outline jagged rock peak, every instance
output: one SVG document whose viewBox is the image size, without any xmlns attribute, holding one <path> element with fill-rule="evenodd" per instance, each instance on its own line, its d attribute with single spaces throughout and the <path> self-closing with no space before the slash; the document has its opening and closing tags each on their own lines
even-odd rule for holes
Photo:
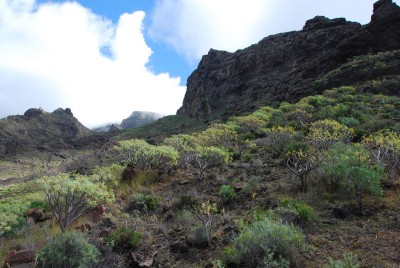
<svg viewBox="0 0 400 268">
<path fill-rule="evenodd" d="M 400 10 L 396 3 L 393 3 L 392 0 L 381 0 L 373 4 L 373 13 L 371 17 L 371 23 L 369 24 L 380 23 L 387 23 L 396 20 L 400 15 Z"/>
<path fill-rule="evenodd" d="M 303 28 L 303 31 L 309 31 L 321 29 L 325 29 L 338 26 L 355 24 L 353 25 L 360 25 L 359 23 L 351 22 L 348 21 L 344 18 L 340 18 L 330 19 L 326 17 L 322 16 L 317 16 L 312 19 L 308 20 Z"/>
<path fill-rule="evenodd" d="M 60 108 L 56 109 L 54 112 L 53 110 L 53 114 L 62 115 L 67 115 L 73 117 L 73 114 L 70 108 L 62 109 L 63 108 Z"/>
<path fill-rule="evenodd" d="M 24 114 L 24 116 L 25 116 L 30 118 L 38 116 L 44 113 L 43 109 L 39 108 L 31 108 L 27 110 Z"/>
</svg>

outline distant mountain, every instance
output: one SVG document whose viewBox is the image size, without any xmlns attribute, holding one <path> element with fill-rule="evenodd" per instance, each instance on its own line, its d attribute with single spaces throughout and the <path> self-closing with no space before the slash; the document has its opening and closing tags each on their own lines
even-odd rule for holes
<svg viewBox="0 0 400 268">
<path fill-rule="evenodd" d="M 119 125 L 114 123 L 115 124 L 108 124 L 103 126 L 97 127 L 92 129 L 92 131 L 97 132 L 118 132 L 124 129 Z"/>
<path fill-rule="evenodd" d="M 46 112 L 41 109 L 32 108 L 28 110 L 22 115 L 9 116 L 0 120 L 0 156 L 10 156 L 25 152 L 29 152 L 33 150 L 46 151 L 55 151 L 61 149 L 79 147 L 79 140 L 91 136 L 92 132 L 78 121 L 73 115 L 69 108 L 64 109 L 60 108 L 51 113 Z"/>
<path fill-rule="evenodd" d="M 310 95 L 319 94 L 325 90 L 344 85 L 353 85 L 365 91 L 400 95 L 399 85 L 400 81 L 400 8 L 390 0 L 380 0 L 374 4 L 370 23 L 364 25 L 348 21 L 344 18 L 330 19 L 320 16 L 308 20 L 302 30 L 272 35 L 249 47 L 232 53 L 212 49 L 201 60 L 198 67 L 189 77 L 187 83 L 187 88 L 182 107 L 178 110 L 178 114 L 190 116 L 205 120 L 217 115 L 226 118 L 231 115 L 240 114 L 252 111 L 261 106 L 277 104 L 282 101 L 293 102 Z M 377 84 L 381 85 L 379 89 L 373 87 Z"/>
<path fill-rule="evenodd" d="M 124 129 L 130 129 L 139 127 L 153 122 L 163 117 L 163 116 L 156 113 L 143 111 L 134 111 L 130 116 L 122 121 L 120 126 Z"/>
</svg>

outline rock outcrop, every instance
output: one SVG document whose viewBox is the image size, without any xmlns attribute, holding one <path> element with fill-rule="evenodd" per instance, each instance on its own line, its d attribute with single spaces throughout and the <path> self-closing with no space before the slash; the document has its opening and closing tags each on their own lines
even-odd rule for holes
<svg viewBox="0 0 400 268">
<path fill-rule="evenodd" d="M 220 114 L 230 115 L 239 114 L 253 110 L 262 105 L 271 105 L 283 101 L 293 102 L 311 94 L 317 94 L 334 86 L 347 85 L 356 85 L 367 81 L 391 79 L 395 81 L 400 81 L 400 68 L 396 68 L 400 62 L 395 51 L 400 49 L 400 8 L 390 0 L 380 0 L 374 4 L 371 22 L 366 25 L 348 21 L 343 18 L 331 19 L 319 16 L 307 21 L 303 29 L 298 31 L 279 34 L 266 37 L 258 43 L 247 48 L 233 53 L 211 49 L 201 60 L 198 67 L 188 78 L 187 89 L 183 104 L 178 113 L 205 119 L 211 115 Z M 367 70 L 365 74 L 353 76 L 348 74 L 359 71 L 357 64 L 347 69 L 346 82 L 334 75 L 345 75 L 341 71 L 346 63 L 356 59 L 363 62 L 362 68 Z M 379 51 L 389 53 L 375 66 L 368 66 L 369 56 L 380 55 Z M 361 55 L 369 55 L 364 60 Z"/>
<path fill-rule="evenodd" d="M 162 117 L 162 116 L 156 113 L 143 111 L 134 111 L 130 116 L 122 121 L 120 125 L 123 129 L 128 129 L 135 128 L 148 124 L 157 120 Z"/>
</svg>

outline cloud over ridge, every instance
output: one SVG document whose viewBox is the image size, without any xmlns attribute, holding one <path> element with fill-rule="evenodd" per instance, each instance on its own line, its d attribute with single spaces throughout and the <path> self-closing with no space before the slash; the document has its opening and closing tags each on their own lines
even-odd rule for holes
<svg viewBox="0 0 400 268">
<path fill-rule="evenodd" d="M 147 66 L 152 51 L 147 45 L 143 36 L 143 21 L 145 13 L 141 11 L 123 14 L 116 25 L 109 20 L 99 16 L 75 2 L 38 4 L 33 0 L 0 0 L 0 118 L 10 114 L 19 114 L 32 107 L 40 107 L 50 111 L 59 107 L 70 107 L 77 118 L 86 125 L 90 127 L 104 123 L 118 121 L 128 116 L 134 110 L 147 110 L 163 114 L 174 114 L 181 104 L 186 87 L 180 87 L 180 77 L 170 77 L 168 73 L 155 74 Z"/>
</svg>

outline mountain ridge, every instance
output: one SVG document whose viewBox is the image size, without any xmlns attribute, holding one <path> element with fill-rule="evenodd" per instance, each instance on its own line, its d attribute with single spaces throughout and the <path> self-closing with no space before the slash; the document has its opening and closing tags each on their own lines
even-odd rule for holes
<svg viewBox="0 0 400 268">
<path fill-rule="evenodd" d="M 305 96 L 320 93 L 324 90 L 337 86 L 344 85 L 339 83 L 314 83 L 357 56 L 373 54 L 400 49 L 400 8 L 390 0 L 380 0 L 374 4 L 370 23 L 364 25 L 354 22 L 350 22 L 343 18 L 335 19 L 330 19 L 320 16 L 308 20 L 302 30 L 272 35 L 247 48 L 239 50 L 233 53 L 211 49 L 208 54 L 202 57 L 198 67 L 188 78 L 187 89 L 182 106 L 177 113 L 194 117 L 199 119 L 208 120 L 211 115 L 220 114 L 225 117 L 248 112 L 264 105 L 272 105 L 281 101 L 294 102 Z M 387 76 L 396 76 L 395 81 L 399 81 L 400 70 L 393 68 L 387 68 L 382 72 L 371 72 L 365 77 L 346 80 L 350 86 L 362 82 L 383 79 Z"/>
<path fill-rule="evenodd" d="M 93 133 L 76 119 L 69 108 L 64 109 L 59 108 L 51 113 L 45 111 L 39 108 L 30 108 L 22 115 L 15 115 L 9 116 L 0 120 L 0 156 L 12 156 L 20 153 L 33 151 L 37 150 L 42 151 L 54 151 L 66 148 L 72 148 L 77 146 L 76 142 L 77 140 L 91 136 Z"/>
</svg>

